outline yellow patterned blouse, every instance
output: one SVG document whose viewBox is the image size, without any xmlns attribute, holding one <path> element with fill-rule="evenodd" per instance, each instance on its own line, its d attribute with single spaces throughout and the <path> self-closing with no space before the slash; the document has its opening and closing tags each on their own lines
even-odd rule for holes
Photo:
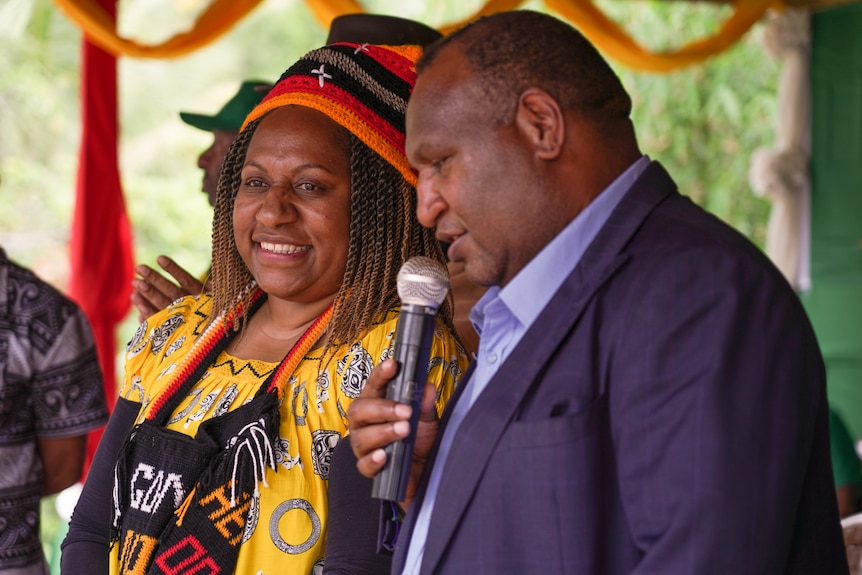
<svg viewBox="0 0 862 575">
<path fill-rule="evenodd" d="M 327 491 L 329 460 L 332 449 L 347 430 L 346 409 L 362 389 L 372 367 L 391 356 L 398 313 L 393 309 L 366 331 L 359 341 L 339 349 L 332 360 L 322 366 L 322 349 L 312 350 L 302 360 L 285 386 L 279 437 L 275 450 L 278 473 L 266 468 L 266 487 L 261 487 L 260 500 L 252 507 L 235 572 L 249 575 L 304 574 L 320 571 L 323 563 L 327 518 Z M 120 396 L 142 404 L 141 417 L 149 403 L 156 398 L 203 328 L 210 312 L 211 299 L 207 296 L 195 296 L 179 300 L 141 325 L 127 347 L 124 380 Z M 167 427 L 193 436 L 201 422 L 235 409 L 251 398 L 278 364 L 252 360 L 240 360 L 222 352 L 174 413 Z M 438 388 L 437 409 L 441 411 L 467 364 L 466 355 L 449 332 L 438 328 L 432 345 L 430 379 Z M 111 550 L 111 573 L 119 573 L 117 544 Z"/>
</svg>

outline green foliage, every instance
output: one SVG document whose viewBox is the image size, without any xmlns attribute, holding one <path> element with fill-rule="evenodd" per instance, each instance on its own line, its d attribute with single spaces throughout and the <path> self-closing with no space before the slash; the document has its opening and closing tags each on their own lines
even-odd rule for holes
<svg viewBox="0 0 862 575">
<path fill-rule="evenodd" d="M 738 229 L 759 245 L 763 247 L 770 203 L 753 194 L 748 184 L 750 154 L 758 148 L 772 145 L 779 65 L 767 57 L 758 41 L 759 26 L 752 31 L 731 49 L 703 63 L 666 74 L 638 73 L 615 66 L 633 97 L 634 107 L 633 117 L 643 152 L 663 163 L 676 180 L 682 192 Z M 606 0 L 600 5 L 640 42 L 654 50 L 670 50 L 681 47 L 684 43 L 713 34 L 730 13 L 729 8 L 696 3 L 668 2 L 611 2 Z"/>
<path fill-rule="evenodd" d="M 634 99 L 634 118 L 643 151 L 664 164 L 677 181 L 682 192 L 738 229 L 762 248 L 765 239 L 769 205 L 767 201 L 753 194 L 748 184 L 748 170 L 751 153 L 758 148 L 771 145 L 774 138 L 774 121 L 779 64 L 768 57 L 759 44 L 759 24 L 731 49 L 703 63 L 666 74 L 636 73 L 616 67 Z M 694 3 L 645 2 L 606 2 L 601 5 L 641 42 L 654 50 L 670 50 L 714 33 L 730 13 L 730 8 Z"/>
<path fill-rule="evenodd" d="M 73 205 L 74 169 L 76 163 L 79 132 L 78 88 L 79 52 L 68 48 L 76 45 L 77 32 L 46 0 L 10 0 L 5 4 L 0 3 L 0 68 L 3 72 L 0 76 L 0 192 L 3 208 L 0 212 L 1 242 L 12 257 L 25 253 L 27 261 L 53 267 L 53 260 L 64 258 L 70 216 Z"/>
</svg>

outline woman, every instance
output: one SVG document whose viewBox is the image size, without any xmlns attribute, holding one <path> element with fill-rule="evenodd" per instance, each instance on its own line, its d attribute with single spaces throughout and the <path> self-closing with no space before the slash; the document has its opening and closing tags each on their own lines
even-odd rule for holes
<svg viewBox="0 0 862 575">
<path fill-rule="evenodd" d="M 136 412 L 138 426 L 128 435 L 129 424 L 110 422 L 64 543 L 63 570 L 71 573 L 81 564 L 94 573 L 88 558 L 107 552 L 109 536 L 111 572 L 142 572 L 307 573 L 322 566 L 327 518 L 327 484 L 331 451 L 346 430 L 346 410 L 363 385 L 372 366 L 390 355 L 397 318 L 396 274 L 402 263 L 417 254 L 445 262 L 437 241 L 415 218 L 415 177 L 404 156 L 404 110 L 415 76 L 413 67 L 419 48 L 342 44 L 313 50 L 289 69 L 248 119 L 225 160 L 220 179 L 213 228 L 212 296 L 186 297 L 146 320 L 129 344 L 118 414 Z M 429 378 L 438 386 L 441 409 L 467 362 L 451 328 L 451 301 L 443 304 L 433 346 Z M 109 473 L 114 477 L 113 513 L 105 509 L 105 483 L 90 485 Z"/>
</svg>

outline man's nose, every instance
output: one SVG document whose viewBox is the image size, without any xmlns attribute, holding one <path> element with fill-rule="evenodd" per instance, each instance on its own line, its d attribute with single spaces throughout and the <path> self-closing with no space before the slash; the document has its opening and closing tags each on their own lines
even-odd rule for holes
<svg viewBox="0 0 862 575">
<path fill-rule="evenodd" d="M 435 227 L 439 218 L 446 209 L 447 205 L 438 191 L 436 185 L 431 177 L 425 176 L 420 170 L 417 183 L 417 217 L 421 224 L 426 227 L 431 228 Z"/>
</svg>

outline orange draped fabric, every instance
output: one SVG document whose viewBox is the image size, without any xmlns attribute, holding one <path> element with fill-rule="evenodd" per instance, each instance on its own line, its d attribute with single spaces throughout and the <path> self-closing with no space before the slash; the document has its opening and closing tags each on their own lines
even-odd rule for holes
<svg viewBox="0 0 862 575">
<path fill-rule="evenodd" d="M 99 0 L 54 0 L 55 4 L 74 22 L 78 25 L 93 43 L 113 54 L 135 57 L 160 58 L 171 58 L 183 56 L 209 44 L 228 31 L 263 0 L 214 0 L 199 17 L 190 31 L 177 34 L 164 42 L 156 45 L 146 45 L 122 38 L 116 32 L 113 15 L 109 15 Z"/>
<path fill-rule="evenodd" d="M 702 61 L 731 47 L 758 21 L 762 18 L 768 9 L 776 4 L 775 0 L 735 0 L 733 14 L 727 19 L 714 36 L 696 41 L 669 52 L 652 52 L 639 45 L 620 27 L 590 1 L 556 0 L 543 0 L 546 6 L 577 26 L 599 49 L 605 56 L 635 70 L 655 72 L 667 72 Z"/>
<path fill-rule="evenodd" d="M 576 26 L 607 56 L 630 68 L 643 71 L 666 72 L 702 61 L 727 49 L 740 39 L 771 7 L 781 6 L 781 0 L 735 0 L 733 13 L 713 36 L 695 41 L 675 50 L 664 52 L 653 52 L 640 45 L 616 23 L 605 15 L 591 0 L 543 0 L 546 7 Z M 214 0 L 200 16 L 190 31 L 177 34 L 159 45 L 144 45 L 119 37 L 104 10 L 96 0 L 53 0 L 84 32 L 93 42 L 111 53 L 135 57 L 168 58 L 182 56 L 215 40 L 226 32 L 262 0 Z M 366 11 L 357 0 L 304 0 L 323 27 L 327 27 L 336 16 Z M 443 26 L 440 30 L 446 33 L 479 16 L 518 8 L 525 0 L 487 0 L 480 10 L 463 21 Z"/>
</svg>

